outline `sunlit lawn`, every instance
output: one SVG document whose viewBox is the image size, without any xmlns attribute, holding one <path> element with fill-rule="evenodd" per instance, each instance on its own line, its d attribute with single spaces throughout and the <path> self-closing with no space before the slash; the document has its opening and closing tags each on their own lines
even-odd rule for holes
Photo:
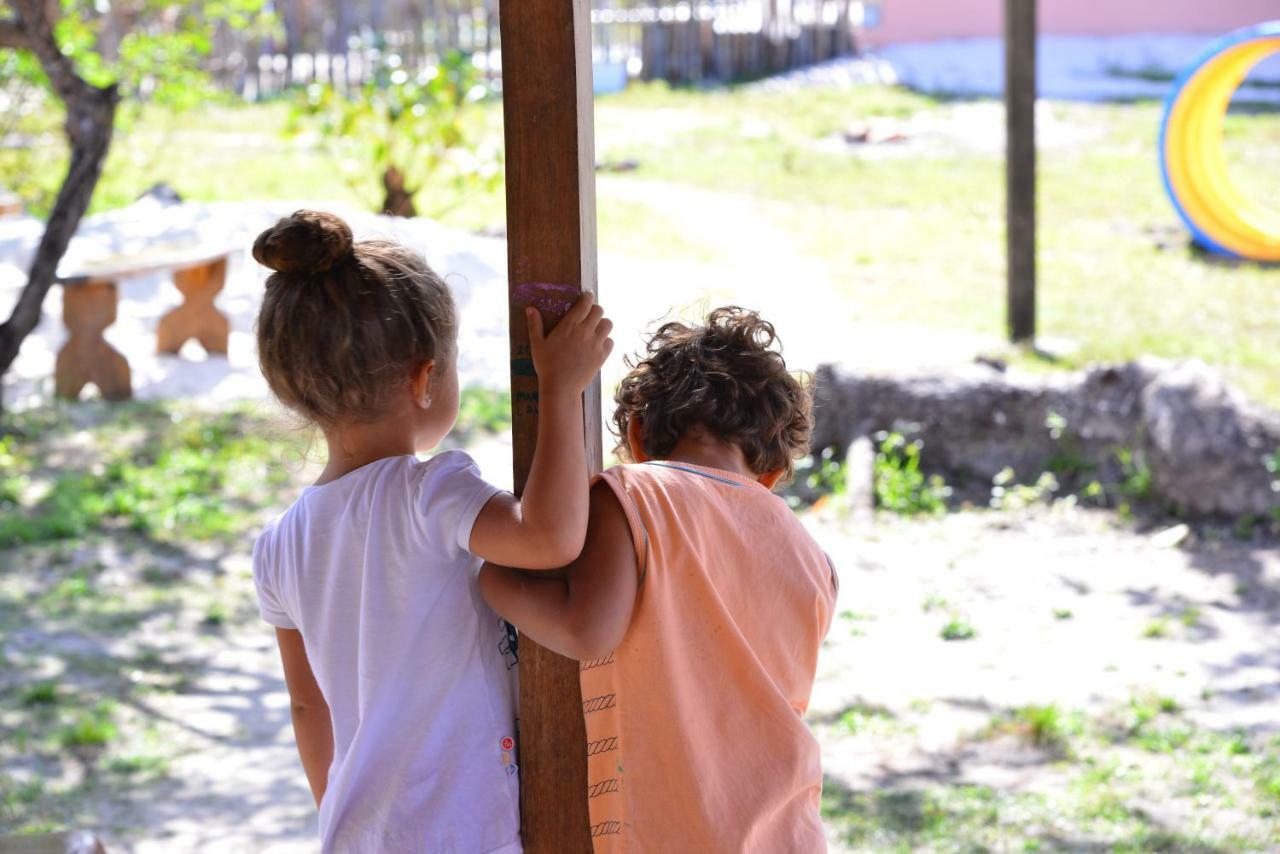
<svg viewBox="0 0 1280 854">
<path fill-rule="evenodd" d="M 856 151 L 840 142 L 840 131 L 870 117 L 904 118 L 931 113 L 943 123 L 987 104 L 941 102 L 895 89 L 811 90 L 774 93 L 746 89 L 699 92 L 648 86 L 597 101 L 598 150 L 601 161 L 636 160 L 638 169 L 602 180 L 599 206 L 601 250 L 710 262 L 735 251 L 722 235 L 733 223 L 710 222 L 696 210 L 663 204 L 661 188 L 673 184 L 741 196 L 745 213 L 776 228 L 780 246 L 822 266 L 848 302 L 840 309 L 860 322 L 897 322 L 1000 335 L 1003 303 L 1003 190 L 997 109 L 987 110 L 997 145 L 972 145 L 944 138 L 902 154 Z M 1094 105 L 1055 103 L 1047 107 L 1048 124 L 1071 131 L 1068 140 L 1047 139 L 1041 150 L 1040 319 L 1042 334 L 1070 342 L 1066 364 L 1142 356 L 1199 357 L 1224 367 L 1249 393 L 1280 406 L 1280 269 L 1209 259 L 1193 251 L 1160 185 L 1155 150 L 1160 111 L 1158 104 Z M 126 203 L 156 180 L 169 182 L 188 198 L 333 200 L 367 206 L 378 202 L 374 180 L 353 186 L 313 139 L 286 137 L 287 104 L 216 106 L 180 116 L 146 112 L 121 133 L 95 204 L 99 209 Z M 1232 115 L 1227 129 L 1230 154 L 1243 185 L 1261 200 L 1280 198 L 1280 113 Z M 423 196 L 419 207 L 463 228 L 502 227 L 504 202 L 499 189 L 455 197 L 446 192 Z M 654 187 L 646 199 L 618 198 L 610 187 Z M 501 133 L 501 109 L 494 103 L 487 114 L 488 133 Z"/>
</svg>

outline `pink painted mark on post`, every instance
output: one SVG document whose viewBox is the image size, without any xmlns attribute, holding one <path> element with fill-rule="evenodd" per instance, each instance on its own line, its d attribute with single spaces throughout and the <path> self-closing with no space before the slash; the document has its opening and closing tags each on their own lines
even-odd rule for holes
<svg viewBox="0 0 1280 854">
<path fill-rule="evenodd" d="M 513 291 L 513 302 L 516 307 L 534 306 L 546 314 L 555 317 L 564 315 L 577 299 L 580 292 L 578 288 L 572 286 L 559 284 L 531 282 L 518 285 Z"/>
</svg>

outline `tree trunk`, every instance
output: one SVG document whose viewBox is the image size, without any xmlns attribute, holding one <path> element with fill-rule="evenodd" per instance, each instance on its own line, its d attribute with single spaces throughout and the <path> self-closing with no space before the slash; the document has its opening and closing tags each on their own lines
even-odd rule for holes
<svg viewBox="0 0 1280 854">
<path fill-rule="evenodd" d="M 306 25 L 306 17 L 299 0 L 284 0 L 281 11 L 281 19 L 285 33 L 285 51 L 287 55 L 287 68 L 283 85 L 286 89 L 294 85 L 297 81 L 299 63 L 298 57 L 305 49 Z"/>
<path fill-rule="evenodd" d="M 350 0 L 332 0 L 330 12 L 333 28 L 330 38 L 328 48 L 330 56 L 330 78 L 332 83 L 332 57 L 336 55 L 345 54 L 352 32 L 355 28 L 356 12 L 354 5 Z"/>
<path fill-rule="evenodd" d="M 413 217 L 417 216 L 416 208 L 412 197 L 416 191 L 407 188 L 405 178 L 402 172 L 393 165 L 387 168 L 383 177 L 385 192 L 383 207 L 383 213 L 394 216 L 407 217 Z"/>
<path fill-rule="evenodd" d="M 110 146 L 119 96 L 115 85 L 100 89 L 77 76 L 73 63 L 61 52 L 53 33 L 55 6 L 36 0 L 10 0 L 13 17 L 0 21 L 0 47 L 22 48 L 34 53 L 66 109 L 65 129 L 71 148 L 68 170 L 46 224 L 44 233 L 28 272 L 28 280 L 8 320 L 0 328 L 0 379 L 16 360 L 22 342 L 39 324 L 42 302 L 55 281 L 57 267 L 89 205 Z"/>
</svg>

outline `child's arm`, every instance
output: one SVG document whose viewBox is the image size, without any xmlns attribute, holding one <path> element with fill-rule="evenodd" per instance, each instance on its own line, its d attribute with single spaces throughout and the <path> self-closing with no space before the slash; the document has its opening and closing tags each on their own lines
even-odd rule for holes
<svg viewBox="0 0 1280 854">
<path fill-rule="evenodd" d="M 326 792 L 327 777 L 333 756 L 333 738 L 330 712 L 309 664 L 302 636 L 298 630 L 277 628 L 276 633 L 291 701 L 291 715 L 298 750 L 317 808 Z"/>
<path fill-rule="evenodd" d="M 544 335 L 541 316 L 535 308 L 527 309 L 532 357 L 539 381 L 539 412 L 536 448 L 526 486 L 520 499 L 503 492 L 488 502 L 477 517 L 470 535 L 471 552 L 495 563 L 535 569 L 558 568 L 573 559 L 581 548 L 587 525 L 587 465 L 585 452 L 582 393 L 612 351 L 611 324 L 590 293 L 585 293 L 549 333 Z"/>
<path fill-rule="evenodd" d="M 598 483 L 590 490 L 589 521 L 585 546 L 576 560 L 567 567 L 563 577 L 534 576 L 486 562 L 479 576 L 479 588 L 491 607 L 538 643 L 577 661 L 604 657 L 622 641 L 630 622 L 639 584 L 637 558 L 628 522 L 616 496 L 606 484 Z"/>
</svg>

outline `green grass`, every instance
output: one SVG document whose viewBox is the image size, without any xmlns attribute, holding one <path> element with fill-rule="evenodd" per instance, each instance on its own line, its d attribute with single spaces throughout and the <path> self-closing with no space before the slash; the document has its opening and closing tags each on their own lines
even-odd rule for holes
<svg viewBox="0 0 1280 854">
<path fill-rule="evenodd" d="M 839 497 L 845 495 L 848 490 L 848 477 L 843 464 L 835 455 L 835 448 L 824 448 L 819 455 L 811 455 L 797 461 L 795 468 L 795 481 L 803 484 L 811 492 Z"/>
<path fill-rule="evenodd" d="M 845 732 L 850 735 L 883 734 L 899 728 L 893 714 L 883 707 L 862 704 L 853 707 L 842 713 L 838 721 L 839 727 Z"/>
<path fill-rule="evenodd" d="M 108 758 L 102 763 L 104 771 L 114 774 L 129 777 L 136 777 L 161 774 L 168 770 L 169 762 L 161 757 L 138 755 L 127 755 Z"/>
<path fill-rule="evenodd" d="M 206 607 L 202 623 L 207 626 L 212 627 L 221 627 L 227 623 L 229 615 L 228 610 L 225 604 L 220 602 L 215 602 Z"/>
<path fill-rule="evenodd" d="M 902 789 L 866 792 L 852 790 L 829 778 L 824 787 L 822 805 L 824 819 L 838 828 L 845 842 L 855 847 L 877 850 L 905 850 L 946 842 L 959 832 L 998 824 L 1002 796 L 996 790 L 981 786 L 938 787 L 924 790 Z"/>
<path fill-rule="evenodd" d="M 976 635 L 976 631 L 968 622 L 961 618 L 957 617 L 952 617 L 943 627 L 940 632 L 940 637 L 946 641 L 960 641 L 972 639 Z"/>
<path fill-rule="evenodd" d="M 1084 717 L 1081 713 L 1064 711 L 1055 703 L 1043 704 L 1030 704 L 998 713 L 991 720 L 987 728 L 987 735 L 1012 734 L 1029 745 L 1048 752 L 1056 758 L 1069 758 L 1073 756 L 1073 740 L 1082 734 L 1085 728 Z"/>
<path fill-rule="evenodd" d="M 948 607 L 948 599 L 935 593 L 927 594 L 922 603 L 921 608 L 924 613 L 929 613 L 936 610 L 944 609 Z"/>
<path fill-rule="evenodd" d="M 245 535 L 260 524 L 263 507 L 280 506 L 294 496 L 295 478 L 316 446 L 307 430 L 297 430 L 250 404 L 208 413 L 180 402 L 154 403 L 55 405 L 5 416 L 0 422 L 0 459 L 9 475 L 25 484 L 0 517 L 0 548 L 73 540 L 92 534 L 131 531 L 158 542 L 179 543 L 224 541 Z M 454 441 L 464 441 L 482 433 L 499 433 L 510 430 L 509 394 L 486 389 L 463 389 Z M 85 566 L 41 594 L 38 604 L 53 611 L 74 611 L 77 602 L 97 597 L 93 567 Z M 76 468 L 47 466 L 42 462 L 49 452 L 70 439 L 88 421 L 95 451 L 89 463 Z M 150 567 L 142 571 L 150 583 L 164 585 L 174 582 L 172 569 Z"/>
<path fill-rule="evenodd" d="M 1236 850 L 1256 850 L 1257 840 L 1167 829 L 1143 809 L 1106 790 L 1067 797 L 1039 793 L 1002 791 L 989 786 L 968 784 L 926 784 L 918 788 L 899 787 L 869 791 L 856 791 L 829 777 L 824 787 L 822 805 L 823 818 L 847 846 L 860 851 L 1022 851 L 1103 850 L 1121 852 Z"/>
<path fill-rule="evenodd" d="M 1144 627 L 1141 634 L 1143 638 L 1150 639 L 1163 639 L 1169 637 L 1171 630 L 1169 620 L 1162 618 L 1158 618 L 1148 622 Z"/>
<path fill-rule="evenodd" d="M 954 109 L 903 92 L 842 93 L 838 104 L 825 93 L 725 93 L 701 99 L 697 119 L 660 144 L 647 139 L 617 148 L 643 164 L 635 176 L 751 193 L 767 203 L 760 214 L 780 224 L 790 220 L 808 252 L 821 260 L 848 296 L 854 317 L 919 323 L 996 334 L 1001 330 L 1003 191 L 999 151 L 976 152 L 954 144 L 917 157 L 866 158 L 814 148 L 813 141 L 865 116 Z M 1280 402 L 1275 350 L 1263 344 L 1280 324 L 1276 271 L 1258 266 L 1215 264 L 1188 252 L 1175 214 L 1163 194 L 1154 158 L 1159 105 L 1054 105 L 1060 119 L 1097 134 L 1089 143 L 1048 148 L 1041 156 L 1041 331 L 1077 340 L 1082 348 L 1070 361 L 1128 358 L 1136 354 L 1196 355 L 1229 367 L 1254 392 Z M 1274 146 L 1269 146 L 1280 115 L 1231 116 L 1227 142 L 1243 181 L 1260 197 L 1280 198 Z M 621 101 L 634 117 L 661 102 L 656 92 Z M 672 95 L 667 107 L 677 111 L 698 95 Z M 1160 248 L 1156 234 L 1170 234 L 1174 248 Z M 756 135 L 743 139 L 742 128 L 755 127 Z"/>
<path fill-rule="evenodd" d="M 1042 747 L 1053 747 L 1062 745 L 1067 741 L 1061 712 L 1056 705 L 1031 705 L 1017 709 L 1013 718 L 1025 726 L 1027 738 L 1032 744 Z"/>
<path fill-rule="evenodd" d="M 1136 732 L 1163 714 L 1175 714 L 1179 712 L 1180 708 L 1176 700 L 1170 697 L 1157 695 L 1142 695 L 1131 698 L 1127 708 L 1130 730 Z"/>
<path fill-rule="evenodd" d="M 875 455 L 873 467 L 873 488 L 877 505 L 882 509 L 904 516 L 935 515 L 945 512 L 947 499 L 952 492 L 939 475 L 926 475 L 920 468 L 920 458 L 923 445 L 920 440 L 907 440 L 902 434 L 894 432 L 877 436 L 879 447 Z"/>
<path fill-rule="evenodd" d="M 760 199 L 759 214 L 819 260 L 847 297 L 849 315 L 857 320 L 904 322 L 997 335 L 1001 333 L 1003 209 L 1000 154 L 951 145 L 920 156 L 865 158 L 815 147 L 814 141 L 864 117 L 955 110 L 908 93 L 871 89 L 836 93 L 719 93 L 710 96 L 648 91 L 600 102 L 603 149 L 609 156 L 635 156 L 642 164 L 631 180 L 653 179 L 750 194 Z M 1163 193 L 1155 160 L 1159 105 L 1144 103 L 1129 105 L 1054 105 L 1058 118 L 1097 136 L 1077 145 L 1048 147 L 1041 155 L 1041 329 L 1044 334 L 1072 339 L 1081 346 L 1067 364 L 1148 354 L 1199 357 L 1224 366 L 1254 394 L 1280 404 L 1280 353 L 1268 344 L 1280 326 L 1280 274 L 1258 265 L 1213 263 L 1190 252 L 1175 214 Z M 1280 198 L 1280 156 L 1272 144 L 1280 116 L 1273 114 L 1231 116 L 1227 144 L 1242 181 L 1260 198 Z M 616 107 L 631 122 L 680 121 L 679 130 L 664 139 L 608 144 L 609 114 Z"/>
<path fill-rule="evenodd" d="M 209 630 L 257 622 L 246 558 L 252 532 L 270 509 L 280 509 L 302 484 L 305 440 L 249 409 L 205 411 L 182 404 L 84 404 L 9 413 L 0 424 L 0 462 L 26 482 L 16 502 L 0 511 L 0 529 L 9 538 L 0 549 L 0 637 L 23 639 L 0 650 L 5 687 L 0 701 L 0 834 L 82 825 L 107 802 L 125 805 L 162 781 L 180 744 L 180 724 L 155 711 L 167 695 L 188 691 L 199 682 L 207 656 L 226 643 Z M 48 464 L 66 454 L 72 449 L 76 466 Z M 72 524 L 52 519 L 53 515 L 76 516 Z"/>
<path fill-rule="evenodd" d="M 1126 705 L 1095 716 L 1052 705 L 1032 705 L 1000 711 L 976 740 L 1009 732 L 1046 751 L 1053 770 L 1037 776 L 1034 787 L 1015 784 L 1007 788 L 968 784 L 925 775 L 903 779 L 889 776 L 870 788 L 854 788 L 832 776 L 825 781 L 822 803 L 823 819 L 848 847 L 860 851 L 1254 851 L 1271 850 L 1280 824 L 1280 739 L 1203 729 L 1183 718 L 1179 703 L 1168 697 L 1141 694 Z M 1153 811 L 1155 802 L 1168 807 Z"/>
<path fill-rule="evenodd" d="M 8 417 L 2 429 L 13 431 L 5 443 L 13 447 L 8 456 L 19 477 L 39 486 L 0 519 L 0 547 L 73 539 L 95 531 L 130 529 L 157 540 L 178 541 L 223 539 L 243 533 L 258 522 L 248 510 L 260 495 L 280 489 L 291 480 L 289 466 L 301 459 L 301 444 L 249 409 L 237 409 L 215 416 L 188 417 L 180 407 L 161 404 L 131 404 L 103 411 L 99 460 L 87 470 L 44 468 L 39 455 L 23 448 L 19 436 L 49 437 L 47 430 L 67 432 L 71 425 L 47 425 L 48 412 L 64 412 L 66 406 Z M 84 575 L 66 578 L 46 595 L 46 606 L 68 606 L 95 595 L 91 579 Z"/>
<path fill-rule="evenodd" d="M 461 391 L 458 418 L 454 429 L 468 435 L 478 432 L 494 434 L 508 432 L 511 427 L 511 408 L 509 392 L 475 387 L 471 387 Z"/>
<path fill-rule="evenodd" d="M 22 705 L 30 707 L 35 706 L 52 706 L 58 703 L 60 697 L 58 686 L 52 682 L 40 682 L 27 687 L 22 691 L 21 698 Z"/>
<path fill-rule="evenodd" d="M 87 748 L 100 748 L 105 746 L 117 736 L 118 729 L 114 720 L 115 714 L 115 705 L 111 701 L 103 700 L 96 704 L 92 709 L 76 712 L 72 720 L 58 730 L 55 737 L 60 747 L 64 749 Z"/>
</svg>

